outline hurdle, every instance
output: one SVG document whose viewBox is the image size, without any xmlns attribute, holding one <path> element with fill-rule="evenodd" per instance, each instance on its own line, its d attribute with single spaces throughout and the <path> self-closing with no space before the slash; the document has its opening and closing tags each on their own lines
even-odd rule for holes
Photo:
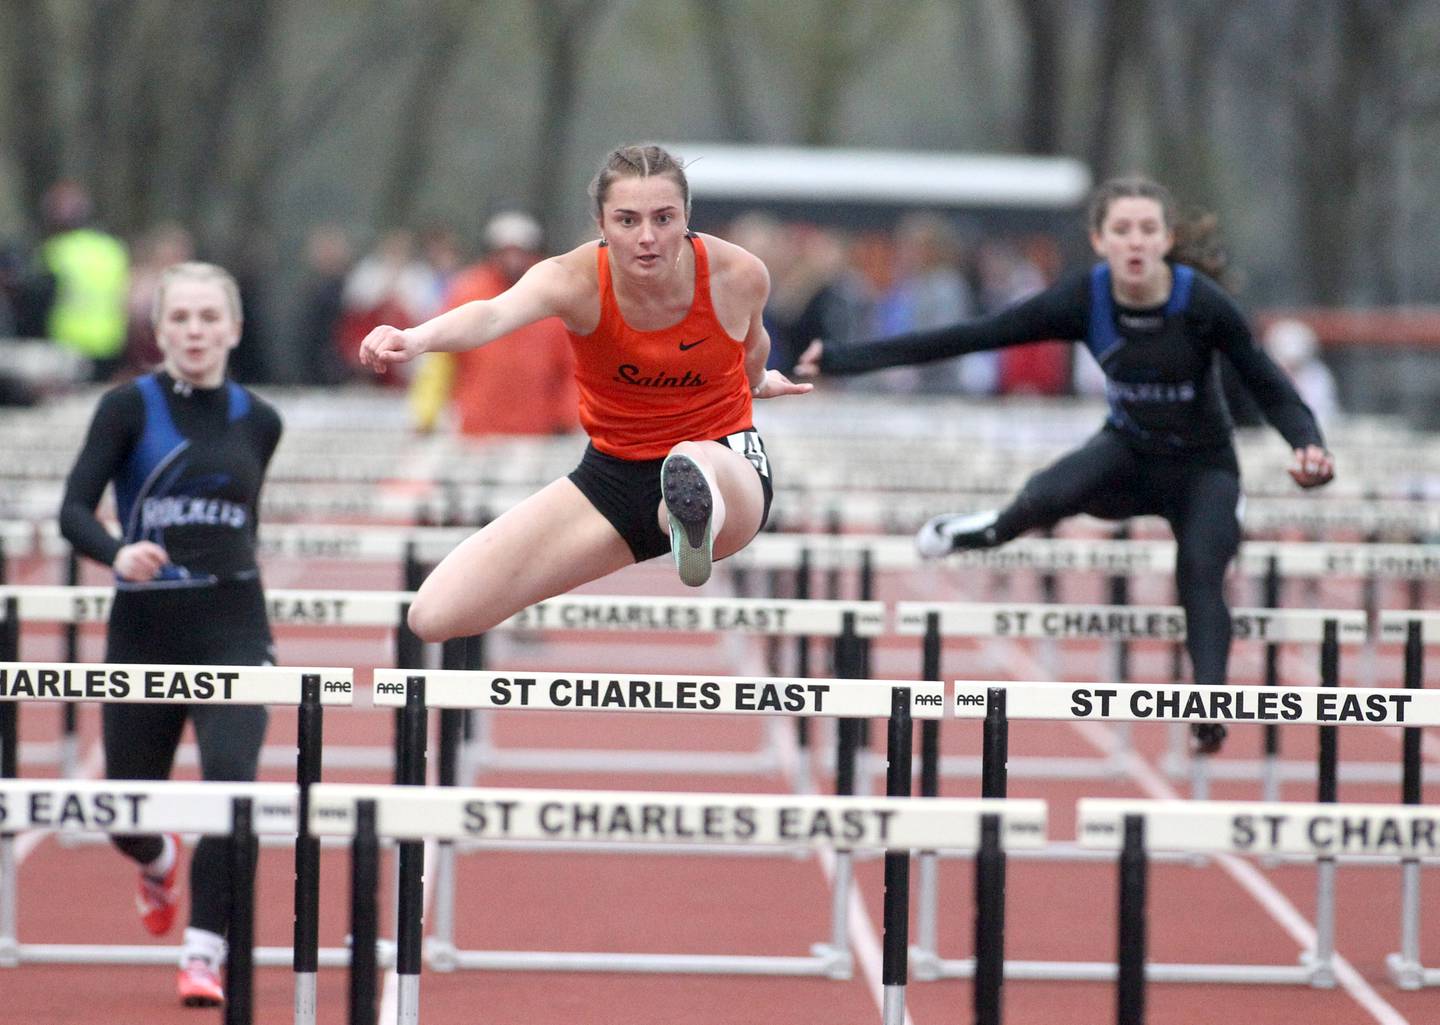
<svg viewBox="0 0 1440 1025">
<path fill-rule="evenodd" d="M 1003 951 L 1004 849 L 1043 845 L 1046 832 L 1044 801 L 949 799 L 921 802 L 882 798 L 358 786 L 324 783 L 313 789 L 310 811 L 312 832 L 354 838 L 352 918 L 357 949 L 368 949 L 373 917 L 376 837 L 416 842 L 429 838 L 486 843 L 494 841 L 677 844 L 884 849 L 905 858 L 909 850 L 924 847 L 979 849 L 989 871 L 977 873 L 976 936 L 987 937 L 986 964 L 991 967 L 975 987 L 976 1022 L 998 1025 L 1000 1019 Z M 906 892 L 886 886 L 882 1022 L 888 1025 L 904 1022 Z M 402 949 L 398 1020 L 419 1021 L 419 948 L 417 943 Z M 374 1025 L 374 969 L 357 961 L 352 965 L 350 1023 Z M 400 913 L 412 921 L 405 933 L 418 938 L 421 910 L 413 903 Z"/>
<path fill-rule="evenodd" d="M 225 1025 L 248 1025 L 253 1019 L 253 969 L 258 959 L 254 947 L 254 861 L 258 834 L 294 834 L 302 823 L 298 790 L 294 784 L 121 781 L 25 780 L 0 778 L 0 835 L 4 882 L 13 889 L 15 870 L 12 842 L 16 831 L 131 833 L 182 832 L 229 836 L 231 855 L 231 905 L 227 926 L 229 956 L 226 965 Z M 15 906 L 10 899 L 0 909 L 0 965 L 11 967 L 23 961 L 70 961 L 49 956 L 55 948 L 20 944 L 15 939 Z M 130 964 L 157 963 L 146 957 L 109 962 Z M 172 963 L 178 956 L 178 950 L 163 947 Z"/>
<path fill-rule="evenodd" d="M 1186 617 L 1180 607 L 1037 604 L 899 602 L 896 607 L 895 633 L 922 637 L 922 679 L 942 679 L 941 646 L 944 637 L 988 637 L 997 638 L 1149 640 L 1184 642 Z M 1367 638 L 1365 614 L 1358 610 L 1232 608 L 1233 637 L 1238 641 L 1319 643 L 1322 674 L 1334 673 L 1338 682 L 1339 645 L 1363 644 Z M 1106 758 L 1016 758 L 1008 768 L 1017 776 L 1076 779 L 1111 778 L 1124 771 L 1129 740 Z M 922 780 L 935 759 L 940 773 L 972 776 L 980 774 L 974 759 L 940 758 L 938 752 L 938 723 L 922 728 Z M 1213 759 L 1196 759 L 1191 773 L 1194 796 L 1203 798 L 1208 786 L 1208 773 L 1219 771 Z M 1269 769 L 1250 763 L 1246 778 L 1277 771 L 1272 763 Z"/>
<path fill-rule="evenodd" d="M 363 627 L 386 627 L 395 629 L 395 664 L 418 667 L 423 659 L 423 647 L 405 623 L 405 614 L 413 592 L 333 591 L 302 589 L 267 589 L 264 596 L 271 625 L 325 629 Z M 14 634 L 8 649 L 11 658 L 19 660 L 20 628 L 25 623 L 60 623 L 67 628 L 67 650 L 73 658 L 75 646 L 69 639 L 74 628 L 86 624 L 107 623 L 115 589 L 107 585 L 0 585 L 0 608 L 13 608 L 6 620 Z M 393 763 L 393 749 L 334 745 L 326 750 L 326 760 L 336 768 L 389 768 Z M 62 739 L 59 751 L 45 744 L 27 745 L 22 753 L 27 762 L 65 765 L 64 748 L 68 742 Z M 289 752 L 269 745 L 261 750 L 261 767 L 285 767 L 293 763 Z M 193 749 L 185 745 L 177 754 L 177 764 L 193 764 Z"/>
<path fill-rule="evenodd" d="M 1402 989 L 1417 989 L 1430 986 L 1440 986 L 1440 969 L 1423 967 L 1420 951 L 1420 865 L 1417 859 L 1407 858 L 1402 863 L 1402 900 L 1401 949 L 1387 957 L 1387 970 L 1393 982 Z M 1408 690 L 1424 687 L 1423 667 L 1425 646 L 1440 644 L 1440 612 L 1383 612 L 1378 623 L 1380 645 L 1404 643 L 1404 685 Z M 1405 772 L 1401 789 L 1401 802 L 1408 806 L 1420 805 L 1422 787 L 1421 730 L 1417 727 L 1407 727 L 1402 738 Z"/>
<path fill-rule="evenodd" d="M 1005 760 L 1009 722 L 1014 719 L 1070 721 L 1277 723 L 1319 726 L 1317 802 L 1332 808 L 1337 799 L 1338 726 L 1396 726 L 1417 728 L 1440 724 L 1440 692 L 1394 688 L 1342 688 L 1334 685 L 1332 676 L 1328 685 L 1291 687 L 1111 684 L 955 682 L 952 700 L 956 717 L 984 719 L 986 797 L 1005 796 Z M 1299 965 L 1149 965 L 1145 971 L 1151 981 L 1297 984 L 1326 989 L 1334 984 L 1333 957 L 1336 858 L 1355 852 L 1339 849 L 1318 860 L 1315 950 L 1302 952 Z M 1106 980 L 1114 977 L 1113 966 L 1089 962 L 1014 962 L 1006 966 L 1018 978 Z M 935 960 L 926 963 L 946 978 L 966 973 L 968 963 Z M 1418 916 L 1418 887 L 1401 898 L 1415 903 L 1414 914 Z M 1284 810 L 1298 805 L 1255 802 Z M 920 907 L 924 916 L 928 896 L 922 891 Z M 1220 807 L 1220 803 L 1196 802 L 1195 807 Z"/>
<path fill-rule="evenodd" d="M 303 811 L 309 786 L 321 779 L 323 706 L 353 704 L 353 670 L 346 668 L 192 666 L 92 663 L 29 663 L 0 660 L 0 780 L 18 776 L 18 704 L 28 701 L 165 703 L 299 705 L 296 775 Z M 0 881 L 0 966 L 37 963 L 163 964 L 178 960 L 178 947 L 149 945 L 25 944 L 18 939 L 15 911 L 18 891 L 11 840 L 0 836 L 0 861 L 6 868 Z M 315 973 L 322 959 L 314 953 L 319 913 L 319 842 L 305 831 L 303 827 L 295 834 L 295 936 L 292 948 L 262 948 L 255 955 L 260 965 L 291 964 L 296 975 L 296 1023 L 306 1025 L 314 1020 Z M 6 616 L 0 636 L 0 655 L 13 654 L 18 632 L 17 599 L 12 596 L 5 601 Z M 348 951 L 333 949 L 323 951 L 323 963 L 333 966 L 347 963 Z"/>
<path fill-rule="evenodd" d="M 424 783 L 425 708 L 468 709 L 766 715 L 837 718 L 843 726 L 854 726 L 857 719 L 889 717 L 888 797 L 909 796 L 911 789 L 913 719 L 937 719 L 944 714 L 944 687 L 938 682 L 873 681 L 837 679 L 646 675 L 604 673 L 564 674 L 497 670 L 414 673 L 377 669 L 374 678 L 374 705 L 403 707 L 412 725 L 405 732 L 411 764 L 402 784 Z M 636 971 L 784 975 L 820 975 L 840 979 L 851 974 L 847 912 L 852 865 L 846 850 L 837 855 L 829 942 L 813 945 L 810 957 L 728 955 L 482 951 L 456 949 L 454 932 L 455 849 L 442 844 L 437 862 L 435 925 L 427 946 L 427 958 L 433 969 Z M 858 729 L 841 729 L 837 746 L 836 789 L 842 795 L 853 794 Z M 441 766 L 455 762 L 444 754 L 443 744 L 455 742 L 453 732 L 442 731 Z M 886 861 L 887 878 L 901 867 Z"/>
<path fill-rule="evenodd" d="M 1341 854 L 1372 859 L 1415 858 L 1440 854 L 1440 813 L 1408 805 L 1148 801 L 1092 798 L 1079 800 L 1077 828 L 1080 844 L 1119 852 L 1119 949 L 1113 977 L 1117 980 L 1117 1021 L 1123 1025 L 1139 1025 L 1144 1020 L 1145 982 L 1170 980 L 1171 972 L 1196 971 L 1209 966 L 1164 966 L 1147 963 L 1145 915 L 1148 853 L 1161 850 L 1224 854 L 1280 854 L 1317 859 L 1323 867 Z M 1294 970 L 1313 985 L 1333 986 L 1328 949 L 1316 949 L 1309 965 Z M 1271 978 L 1266 970 L 1247 971 L 1248 966 L 1229 966 L 1236 982 L 1289 981 Z"/>
</svg>

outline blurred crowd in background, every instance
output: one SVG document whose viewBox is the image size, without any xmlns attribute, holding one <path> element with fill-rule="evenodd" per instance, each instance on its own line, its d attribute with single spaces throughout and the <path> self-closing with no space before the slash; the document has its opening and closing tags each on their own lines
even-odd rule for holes
<svg viewBox="0 0 1440 1025">
<path fill-rule="evenodd" d="M 431 357 L 381 379 L 357 362 L 359 342 L 379 323 L 410 327 L 464 301 L 491 297 L 513 284 L 534 262 L 554 252 L 535 217 L 518 209 L 493 215 L 474 246 L 445 225 L 387 231 L 366 243 L 337 225 L 316 225 L 306 236 L 304 287 L 284 329 L 254 315 L 265 276 L 234 267 L 245 294 L 245 335 L 231 362 L 231 374 L 243 383 L 406 387 L 417 430 L 450 429 L 469 435 L 558 433 L 576 428 L 569 344 L 559 323 L 542 323 L 476 352 Z M 1048 234 L 990 237 L 950 216 L 921 210 L 901 215 L 891 230 L 846 231 L 813 223 L 783 221 L 759 209 L 739 216 L 719 233 L 762 258 L 773 278 L 766 318 L 773 344 L 770 365 L 787 371 L 813 338 L 840 345 L 942 325 L 1002 310 L 1045 288 L 1063 271 L 1060 247 Z M 0 246 L 0 337 L 45 338 L 85 358 L 93 381 L 119 380 L 149 370 L 159 363 L 149 312 L 160 270 L 172 263 L 202 257 L 184 225 L 157 224 L 131 240 L 117 239 L 96 222 L 90 197 L 77 182 L 61 181 L 44 194 L 44 237 L 35 247 Z M 850 389 L 884 393 L 975 396 L 1103 394 L 1103 376 L 1067 342 L 1059 340 L 922 366 L 899 368 L 843 382 Z M 1323 422 L 1337 411 L 1334 378 L 1321 360 L 1314 332 L 1297 320 L 1268 325 L 1264 344 L 1295 379 Z M 264 356 L 283 351 L 290 365 L 278 374 Z M 279 346 L 258 334 L 281 329 L 292 335 Z M 1242 423 L 1249 419 L 1243 394 L 1231 401 Z"/>
</svg>

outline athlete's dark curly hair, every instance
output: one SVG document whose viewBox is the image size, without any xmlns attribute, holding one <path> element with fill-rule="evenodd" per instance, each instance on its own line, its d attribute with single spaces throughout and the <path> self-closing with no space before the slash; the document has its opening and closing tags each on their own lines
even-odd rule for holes
<svg viewBox="0 0 1440 1025">
<path fill-rule="evenodd" d="M 1175 233 L 1175 243 L 1166 258 L 1171 262 L 1186 264 L 1217 280 L 1223 280 L 1228 262 L 1228 256 L 1220 245 L 1218 234 L 1218 218 L 1212 213 L 1202 213 L 1181 217 L 1173 196 L 1167 188 L 1152 180 L 1139 175 L 1113 178 L 1101 183 L 1092 193 L 1088 207 L 1087 223 L 1092 233 L 1099 233 L 1111 203 L 1116 199 L 1137 197 L 1155 200 L 1161 207 L 1165 223 Z"/>
</svg>

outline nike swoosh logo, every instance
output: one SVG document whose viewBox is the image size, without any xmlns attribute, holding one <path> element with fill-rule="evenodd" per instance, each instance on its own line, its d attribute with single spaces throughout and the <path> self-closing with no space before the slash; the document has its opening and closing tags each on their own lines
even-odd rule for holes
<svg viewBox="0 0 1440 1025">
<path fill-rule="evenodd" d="M 709 338 L 705 336 L 700 339 L 690 343 L 680 342 L 679 347 L 680 351 L 687 351 L 701 344 Z"/>
</svg>

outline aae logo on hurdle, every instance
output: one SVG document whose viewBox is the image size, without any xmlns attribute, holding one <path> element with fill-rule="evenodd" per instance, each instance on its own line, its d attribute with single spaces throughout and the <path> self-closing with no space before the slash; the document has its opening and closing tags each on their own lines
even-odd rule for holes
<svg viewBox="0 0 1440 1025">
<path fill-rule="evenodd" d="M 1183 721 L 1328 724 L 1344 723 L 1382 726 L 1440 726 L 1440 691 L 1369 688 L 1106 684 L 996 681 L 990 682 L 956 681 L 953 705 L 955 717 L 976 718 L 986 715 L 988 689 L 1001 687 L 1005 692 L 1005 712 L 1008 719 L 1135 721 Z"/>
<path fill-rule="evenodd" d="M 911 717 L 939 719 L 944 715 L 944 685 L 934 681 L 876 681 L 833 679 L 672 676 L 640 676 L 604 673 L 568 674 L 497 670 L 438 670 L 418 674 L 414 670 L 375 669 L 373 703 L 378 706 L 404 706 L 407 678 L 422 674 L 425 679 L 425 699 L 427 706 L 445 708 L 506 708 L 564 710 L 753 713 L 880 718 L 891 714 L 894 690 L 909 687 Z"/>
<path fill-rule="evenodd" d="M 1150 849 L 1212 853 L 1225 852 L 1330 856 L 1375 856 L 1413 858 L 1440 857 L 1440 810 L 1411 805 L 1343 805 L 1312 803 L 1155 801 L 1087 798 L 1079 801 L 1077 827 L 1082 845 L 1114 849 L 1123 845 L 1124 818 L 1134 815 L 1144 819 L 1144 845 Z"/>
</svg>

